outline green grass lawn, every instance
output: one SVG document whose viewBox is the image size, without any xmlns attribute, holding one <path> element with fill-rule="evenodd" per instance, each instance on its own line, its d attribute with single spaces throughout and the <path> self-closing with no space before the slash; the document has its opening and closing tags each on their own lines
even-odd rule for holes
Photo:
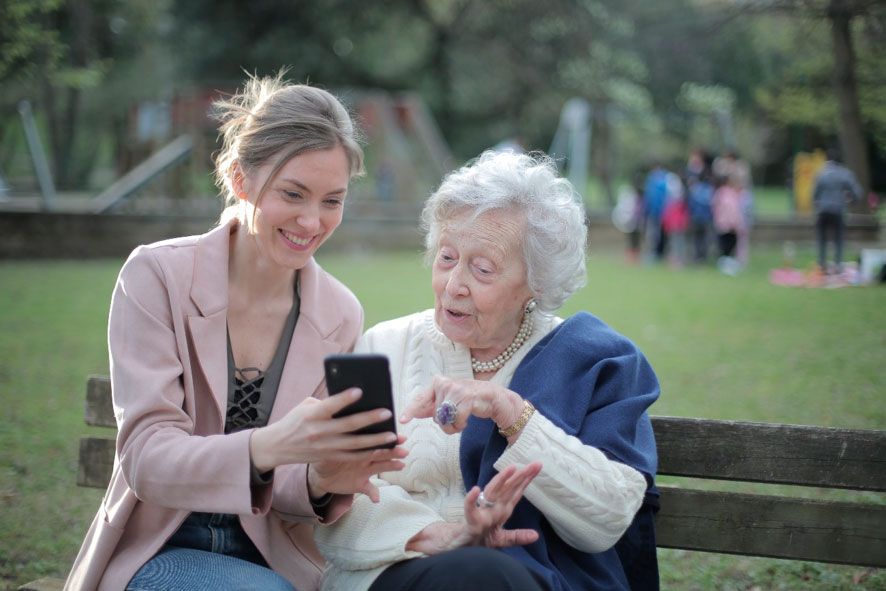
<svg viewBox="0 0 886 591">
<path fill-rule="evenodd" d="M 592 254 L 589 261 L 589 285 L 565 305 L 564 315 L 583 308 L 597 314 L 644 349 L 661 380 L 662 396 L 653 408 L 654 414 L 886 429 L 886 371 L 886 287 L 817 290 L 770 286 L 766 274 L 781 261 L 775 249 L 755 249 L 748 270 L 737 277 L 726 277 L 710 267 L 678 269 L 625 265 L 617 253 Z M 64 576 L 98 505 L 103 492 L 75 487 L 77 437 L 88 432 L 82 418 L 86 375 L 107 372 L 106 325 L 109 298 L 121 260 L 90 262 L 1 262 L 0 272 L 0 396 L 6 415 L 0 423 L 0 589 L 9 589 L 38 576 Z M 737 590 L 886 590 L 886 572 L 849 567 L 661 550 L 662 585 L 665 591 L 718 589 Z M 366 310 L 367 325 L 432 305 L 428 273 L 418 253 L 326 256 L 320 262 L 357 292 Z M 800 250 L 797 264 L 804 266 L 813 259 L 811 250 Z M 863 499 L 883 504 L 883 496 L 866 494 Z"/>
</svg>

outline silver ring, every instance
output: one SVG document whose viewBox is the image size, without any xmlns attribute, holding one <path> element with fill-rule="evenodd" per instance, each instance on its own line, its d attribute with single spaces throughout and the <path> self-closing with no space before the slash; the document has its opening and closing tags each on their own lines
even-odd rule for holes
<svg viewBox="0 0 886 591">
<path fill-rule="evenodd" d="M 490 508 L 494 506 L 495 502 L 488 500 L 485 496 L 484 491 L 481 491 L 478 497 L 477 502 L 477 507 L 484 508 Z"/>
<path fill-rule="evenodd" d="M 436 408 L 434 419 L 437 423 L 443 426 L 452 424 L 456 422 L 458 414 L 458 410 L 457 405 L 447 400 L 443 402 L 440 406 Z"/>
</svg>

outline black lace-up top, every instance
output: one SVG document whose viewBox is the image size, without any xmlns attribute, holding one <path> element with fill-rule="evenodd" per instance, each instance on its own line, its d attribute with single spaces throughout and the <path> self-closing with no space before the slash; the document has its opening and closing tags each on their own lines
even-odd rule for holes
<svg viewBox="0 0 886 591">
<path fill-rule="evenodd" d="M 226 415 L 225 432 L 230 433 L 249 428 L 261 427 L 266 425 L 275 400 L 280 380 L 299 312 L 300 297 L 297 282 L 293 304 L 275 353 L 267 369 L 263 371 L 255 367 L 238 368 L 235 363 L 229 336 L 227 344 L 228 366 L 228 398 Z"/>
</svg>

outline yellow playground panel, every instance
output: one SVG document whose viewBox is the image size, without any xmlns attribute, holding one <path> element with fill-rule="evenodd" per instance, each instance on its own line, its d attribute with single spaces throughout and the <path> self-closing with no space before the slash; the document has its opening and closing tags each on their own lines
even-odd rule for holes
<svg viewBox="0 0 886 591">
<path fill-rule="evenodd" d="M 821 166 L 825 163 L 826 159 L 823 150 L 816 150 L 811 153 L 797 153 L 794 158 L 793 174 L 794 178 L 794 192 L 795 208 L 798 213 L 812 213 L 812 194 L 816 175 Z"/>
</svg>

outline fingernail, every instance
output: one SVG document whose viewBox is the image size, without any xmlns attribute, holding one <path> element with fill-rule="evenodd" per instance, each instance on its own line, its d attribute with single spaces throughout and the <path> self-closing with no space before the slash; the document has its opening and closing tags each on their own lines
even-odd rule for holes
<svg viewBox="0 0 886 591">
<path fill-rule="evenodd" d="M 362 390 L 358 388 L 354 388 L 351 392 L 350 396 L 355 399 L 360 398 L 362 394 Z"/>
<path fill-rule="evenodd" d="M 386 437 L 386 441 L 389 442 L 393 442 L 397 440 L 397 438 L 396 434 L 392 433 L 391 433 Z"/>
<path fill-rule="evenodd" d="M 407 422 L 408 420 L 406 413 L 402 413 L 399 418 L 399 421 L 403 423 Z"/>
<path fill-rule="evenodd" d="M 378 413 L 378 417 L 382 420 L 385 420 L 391 417 L 392 415 L 391 411 L 387 409 L 383 409 Z"/>
</svg>

